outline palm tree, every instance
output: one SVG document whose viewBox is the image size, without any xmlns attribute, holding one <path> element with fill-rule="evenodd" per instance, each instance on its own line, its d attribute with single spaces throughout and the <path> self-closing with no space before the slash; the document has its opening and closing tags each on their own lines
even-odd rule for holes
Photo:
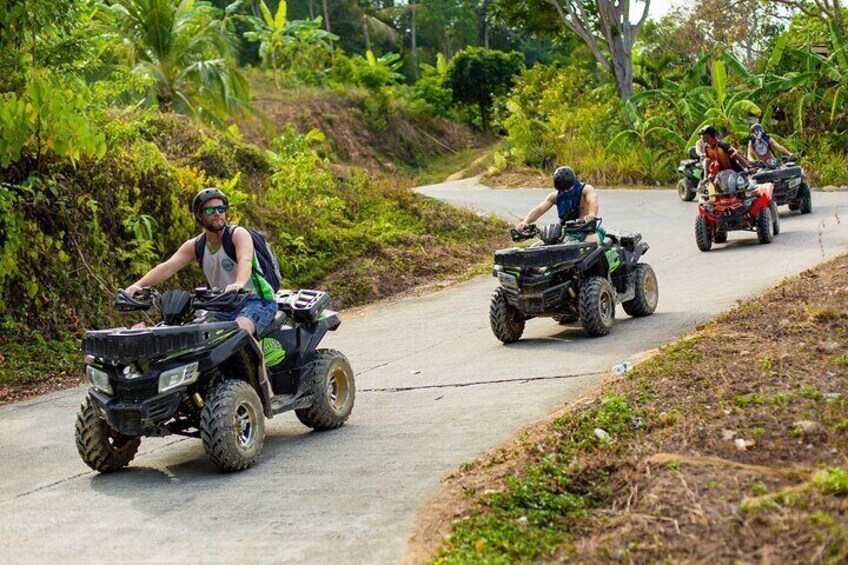
<svg viewBox="0 0 848 565">
<path fill-rule="evenodd" d="M 101 10 L 99 15 L 104 33 L 114 37 L 119 43 L 127 65 L 150 82 L 151 86 L 142 96 L 144 103 L 157 105 L 161 111 L 169 111 L 198 116 L 206 120 L 216 122 L 222 117 L 249 109 L 248 83 L 235 67 L 235 42 L 227 27 L 227 20 L 220 18 L 220 11 L 207 2 L 190 0 L 112 0 L 100 4 Z"/>
</svg>

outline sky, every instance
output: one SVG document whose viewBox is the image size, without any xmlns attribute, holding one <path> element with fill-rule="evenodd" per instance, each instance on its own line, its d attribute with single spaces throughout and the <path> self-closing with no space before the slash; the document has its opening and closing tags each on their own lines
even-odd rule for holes
<svg viewBox="0 0 848 565">
<path fill-rule="evenodd" d="M 649 9 L 649 17 L 653 19 L 658 19 L 670 11 L 673 6 L 683 5 L 684 4 L 683 0 L 652 0 Z M 634 5 L 640 8 L 644 7 L 643 3 L 631 2 L 631 11 Z"/>
</svg>

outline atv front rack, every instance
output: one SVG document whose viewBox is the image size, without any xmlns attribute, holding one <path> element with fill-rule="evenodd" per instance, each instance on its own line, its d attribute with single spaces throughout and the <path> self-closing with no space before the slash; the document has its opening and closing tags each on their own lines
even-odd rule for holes
<svg viewBox="0 0 848 565">
<path fill-rule="evenodd" d="M 520 248 L 512 248 L 495 251 L 494 264 L 509 268 L 538 267 L 552 266 L 581 259 L 587 253 L 597 248 L 597 243 L 593 242 L 586 243 L 574 242 L 536 247 Z"/>
<path fill-rule="evenodd" d="M 198 348 L 212 344 L 238 330 L 237 322 L 216 322 L 183 326 L 159 326 L 136 329 L 118 328 L 86 332 L 83 338 L 81 351 L 85 354 L 113 364 L 128 364 L 138 361 L 146 361 L 163 358 L 174 353 Z"/>
</svg>

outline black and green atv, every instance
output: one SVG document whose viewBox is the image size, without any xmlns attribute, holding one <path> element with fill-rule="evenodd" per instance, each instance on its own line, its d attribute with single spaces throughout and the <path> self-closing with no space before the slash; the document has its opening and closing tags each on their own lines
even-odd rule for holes
<svg viewBox="0 0 848 565">
<path fill-rule="evenodd" d="M 601 244 L 582 241 L 586 235 L 597 231 L 601 219 L 586 223 L 580 220 L 538 227 L 531 225 L 524 231 L 511 230 L 513 241 L 523 241 L 539 236 L 542 245 L 523 248 L 514 247 L 497 251 L 494 258 L 494 274 L 500 282 L 491 299 L 490 322 L 493 333 L 503 343 L 515 342 L 521 337 L 528 319 L 539 317 L 551 317 L 562 325 L 580 320 L 587 334 L 594 337 L 609 334 L 613 324 L 616 304 L 620 303 L 628 315 L 636 317 L 647 316 L 655 311 L 658 301 L 658 285 L 655 273 L 650 265 L 639 261 L 649 247 L 638 233 L 606 233 Z"/>
</svg>

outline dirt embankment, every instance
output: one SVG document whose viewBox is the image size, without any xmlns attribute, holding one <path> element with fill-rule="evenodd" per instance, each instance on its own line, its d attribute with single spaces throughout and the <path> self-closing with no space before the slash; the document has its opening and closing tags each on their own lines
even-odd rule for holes
<svg viewBox="0 0 848 565">
<path fill-rule="evenodd" d="M 322 131 L 328 139 L 335 158 L 341 163 L 387 172 L 418 169 L 437 157 L 459 153 L 465 149 L 492 144 L 492 139 L 483 137 L 465 125 L 440 118 L 427 117 L 410 111 L 391 101 L 383 108 L 360 89 L 342 91 L 304 87 L 296 89 L 277 90 L 273 84 L 258 78 L 254 82 L 254 106 L 259 112 L 258 116 L 243 122 L 238 126 L 247 141 L 266 148 L 286 124 L 293 123 L 302 134 L 314 128 Z"/>
<path fill-rule="evenodd" d="M 420 514 L 407 561 L 417 564 L 435 558 L 439 563 L 535 561 L 602 563 L 712 562 L 781 563 L 848 563 L 848 281 L 848 256 L 841 256 L 744 303 L 692 335 L 666 347 L 632 371 L 605 384 L 596 397 L 584 399 L 519 434 L 510 444 L 460 469 L 445 481 L 442 490 Z"/>
</svg>

